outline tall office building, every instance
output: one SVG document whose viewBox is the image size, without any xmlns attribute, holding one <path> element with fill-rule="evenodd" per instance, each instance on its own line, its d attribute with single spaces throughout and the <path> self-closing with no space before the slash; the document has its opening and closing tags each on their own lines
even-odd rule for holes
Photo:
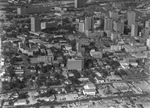
<svg viewBox="0 0 150 108">
<path fill-rule="evenodd" d="M 150 26 L 150 20 L 149 20 L 145 22 L 145 28 L 148 28 L 149 30 Z"/>
<path fill-rule="evenodd" d="M 104 21 L 104 30 L 112 30 L 113 26 L 113 20 L 110 18 L 105 18 Z"/>
<path fill-rule="evenodd" d="M 109 11 L 109 17 L 113 19 L 114 20 L 118 20 L 119 17 L 118 12 L 113 11 Z"/>
<path fill-rule="evenodd" d="M 131 27 L 131 36 L 135 37 L 138 36 L 138 25 L 136 24 L 132 24 Z"/>
<path fill-rule="evenodd" d="M 79 25 L 79 32 L 84 33 L 85 29 L 85 24 L 82 22 L 80 22 Z"/>
<path fill-rule="evenodd" d="M 113 30 L 116 32 L 118 32 L 122 34 L 124 33 L 124 23 L 120 21 L 114 21 L 113 24 Z"/>
<path fill-rule="evenodd" d="M 76 51 L 78 52 L 82 52 L 82 48 L 80 43 L 78 41 L 76 44 Z"/>
<path fill-rule="evenodd" d="M 41 25 L 40 18 L 38 16 L 35 16 L 30 18 L 31 20 L 31 31 L 36 32 L 42 31 L 41 30 Z"/>
<path fill-rule="evenodd" d="M 128 26 L 129 25 L 130 26 L 135 23 L 136 13 L 133 11 L 131 11 L 127 13 Z"/>
<path fill-rule="evenodd" d="M 146 41 L 146 44 L 149 49 L 150 47 L 150 41 L 149 37 Z"/>
<path fill-rule="evenodd" d="M 18 15 L 22 14 L 20 15 L 25 14 L 35 14 L 42 13 L 46 13 L 50 12 L 51 6 L 47 5 L 49 6 L 37 5 L 34 6 L 32 5 L 25 7 L 17 7 L 17 13 Z"/>
<path fill-rule="evenodd" d="M 85 6 L 86 0 L 75 0 L 75 8 L 81 8 Z"/>
<path fill-rule="evenodd" d="M 94 27 L 94 21 L 93 17 L 86 17 L 85 20 L 85 30 L 92 31 L 93 31 Z"/>
</svg>

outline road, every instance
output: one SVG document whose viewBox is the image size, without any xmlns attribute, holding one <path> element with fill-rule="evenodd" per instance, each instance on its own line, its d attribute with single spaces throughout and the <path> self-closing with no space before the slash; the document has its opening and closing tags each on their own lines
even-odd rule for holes
<svg viewBox="0 0 150 108">
<path fill-rule="evenodd" d="M 115 2 L 131 2 L 135 3 L 135 1 L 139 2 L 137 1 L 139 0 L 97 0 L 94 2 L 102 3 Z"/>
<path fill-rule="evenodd" d="M 138 97 L 138 96 L 142 97 L 146 97 L 150 96 L 150 94 L 145 94 L 147 93 L 143 94 L 137 94 L 129 95 L 117 96 L 103 97 L 94 97 L 85 99 L 77 100 L 64 101 L 58 102 L 48 102 L 41 104 L 43 103 L 39 104 L 40 103 L 33 105 L 19 106 L 14 106 L 10 108 L 21 108 L 19 107 L 24 108 L 34 107 L 39 108 L 39 106 L 45 106 L 49 105 L 50 106 L 59 105 L 68 104 L 82 102 L 96 101 L 101 100 L 111 100 L 116 98 L 120 98 L 131 97 L 129 98 L 134 97 Z"/>
<path fill-rule="evenodd" d="M 54 89 L 59 88 L 63 88 L 67 85 L 64 85 L 60 86 L 51 86 L 47 88 L 41 88 L 27 89 L 17 91 L 19 92 L 23 92 L 34 91 L 38 90 L 37 91 L 43 90 Z M 103 85 L 112 85 L 114 83 L 121 83 L 128 82 L 128 83 L 131 81 L 118 81 L 114 82 L 110 82 L 104 83 L 95 84 L 96 86 Z M 11 91 L 7 92 L 1 92 L 0 94 L 14 93 L 16 93 L 16 91 Z M 74 86 L 75 88 L 82 87 L 85 85 L 80 85 L 78 86 Z"/>
</svg>

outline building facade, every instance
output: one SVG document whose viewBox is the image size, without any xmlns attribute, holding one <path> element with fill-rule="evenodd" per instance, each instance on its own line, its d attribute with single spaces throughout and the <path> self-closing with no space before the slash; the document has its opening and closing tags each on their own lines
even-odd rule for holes
<svg viewBox="0 0 150 108">
<path fill-rule="evenodd" d="M 113 19 L 109 18 L 105 18 L 104 21 L 104 30 L 112 30 L 113 26 Z"/>
<path fill-rule="evenodd" d="M 37 32 L 41 31 L 41 25 L 40 18 L 37 16 L 32 17 L 30 18 L 31 22 L 31 31 L 33 32 Z"/>
<path fill-rule="evenodd" d="M 75 8 L 81 8 L 85 6 L 86 0 L 75 0 Z"/>
<path fill-rule="evenodd" d="M 130 26 L 133 26 L 131 25 L 135 23 L 136 13 L 134 11 L 131 11 L 127 13 L 127 18 L 129 27 Z"/>
<path fill-rule="evenodd" d="M 93 31 L 94 27 L 94 21 L 93 17 L 86 17 L 85 20 L 85 30 L 92 31 Z"/>
<path fill-rule="evenodd" d="M 79 32 L 84 33 L 85 29 L 85 24 L 81 22 L 80 24 L 79 22 Z"/>
<path fill-rule="evenodd" d="M 132 24 L 131 27 L 131 36 L 135 37 L 138 36 L 138 25 L 136 24 Z"/>
</svg>

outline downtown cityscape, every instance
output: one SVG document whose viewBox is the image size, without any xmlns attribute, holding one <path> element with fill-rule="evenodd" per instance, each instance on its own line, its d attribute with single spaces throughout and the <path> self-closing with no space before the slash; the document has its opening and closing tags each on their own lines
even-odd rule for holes
<svg viewBox="0 0 150 108">
<path fill-rule="evenodd" d="M 0 108 L 150 108 L 150 0 L 0 0 Z"/>
</svg>

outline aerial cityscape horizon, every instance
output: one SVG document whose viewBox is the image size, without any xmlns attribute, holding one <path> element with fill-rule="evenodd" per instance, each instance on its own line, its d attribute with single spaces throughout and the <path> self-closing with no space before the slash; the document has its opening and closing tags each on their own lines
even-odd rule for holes
<svg viewBox="0 0 150 108">
<path fill-rule="evenodd" d="M 150 0 L 0 0 L 0 108 L 150 108 Z"/>
</svg>

